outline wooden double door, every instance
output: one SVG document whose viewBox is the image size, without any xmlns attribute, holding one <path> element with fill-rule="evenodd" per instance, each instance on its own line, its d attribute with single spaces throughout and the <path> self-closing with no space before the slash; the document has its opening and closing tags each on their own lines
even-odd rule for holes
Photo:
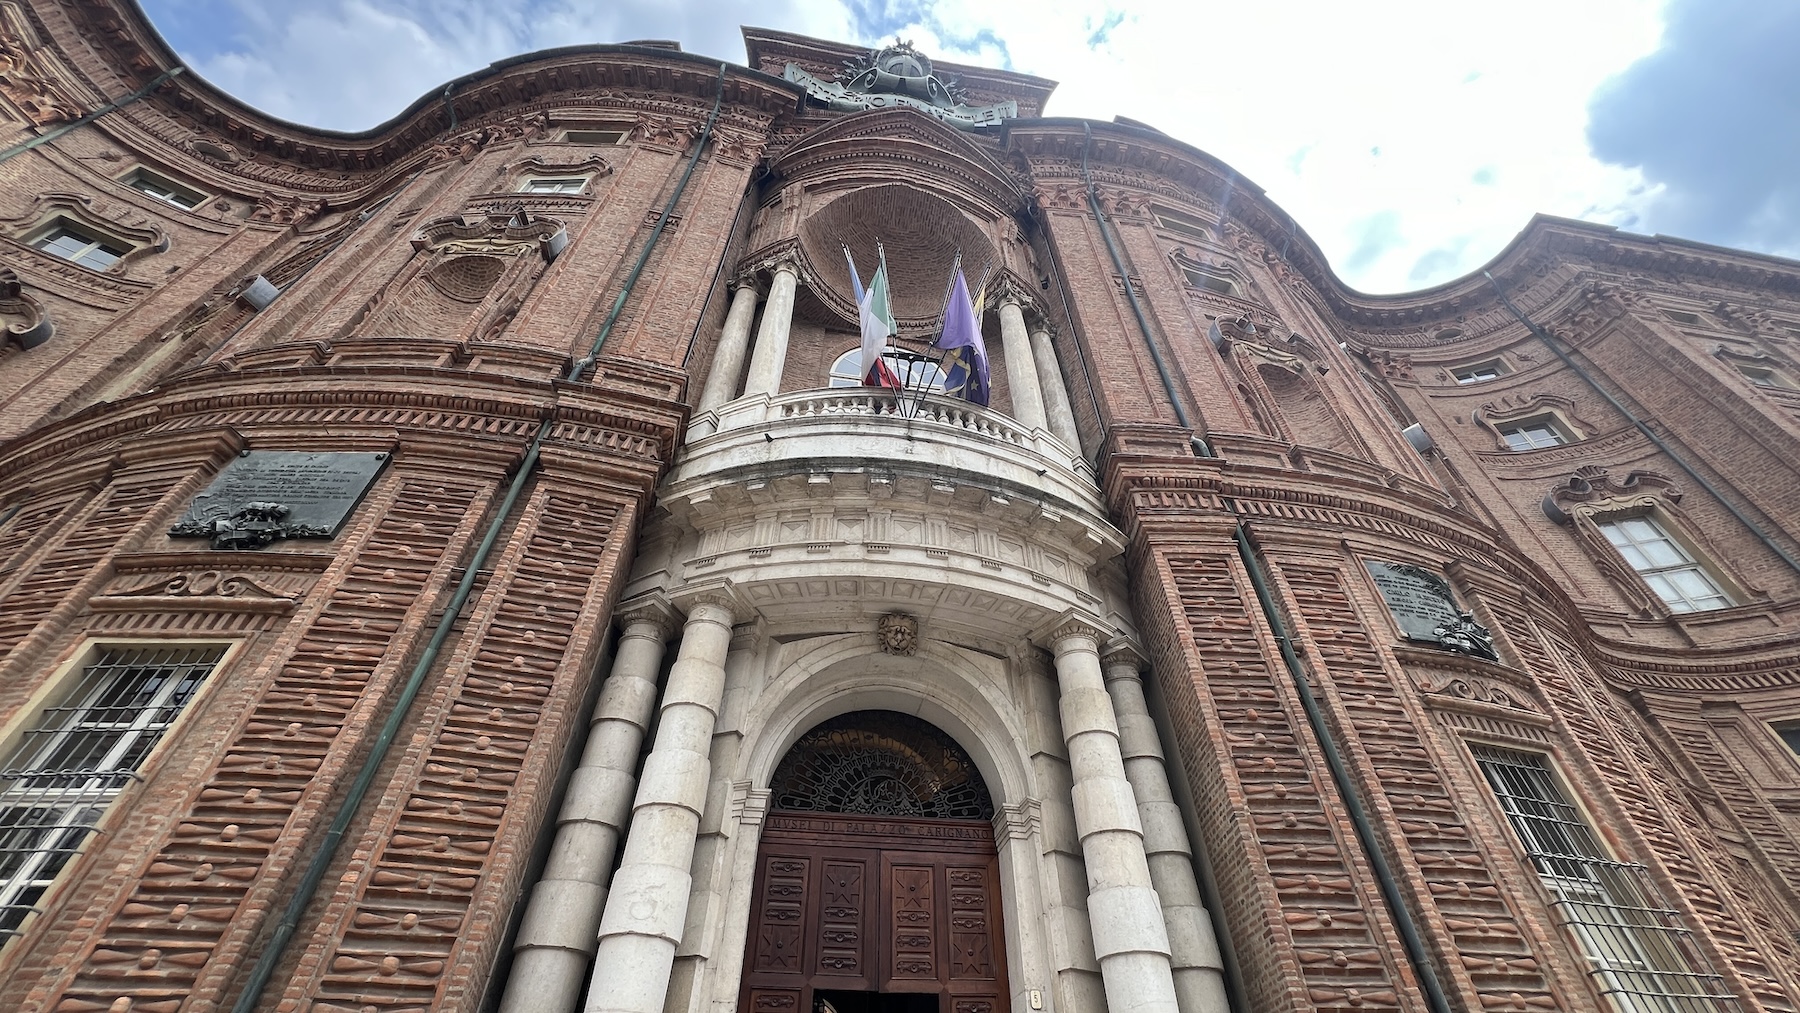
<svg viewBox="0 0 1800 1013">
<path fill-rule="evenodd" d="M 998 866 L 991 825 L 984 821 L 884 818 L 777 812 L 769 816 L 761 838 L 739 1009 L 749 1013 L 814 1013 L 816 999 L 825 998 L 841 1013 L 1008 1013 Z"/>
</svg>

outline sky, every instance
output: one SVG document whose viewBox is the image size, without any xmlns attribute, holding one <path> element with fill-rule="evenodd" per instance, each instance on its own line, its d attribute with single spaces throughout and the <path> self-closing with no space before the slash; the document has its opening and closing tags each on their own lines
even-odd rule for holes
<svg viewBox="0 0 1800 1013">
<path fill-rule="evenodd" d="M 1539 212 L 1800 259 L 1800 58 L 1800 0 L 1513 0 L 1504 4 L 1435 0 L 1215 0 L 1122 4 L 1053 0 L 758 0 L 321 0 L 140 0 L 152 22 L 193 70 L 238 99 L 283 119 L 342 131 L 371 128 L 455 77 L 522 52 L 574 44 L 673 38 L 689 52 L 743 62 L 742 23 L 870 46 L 905 38 L 933 58 L 1033 73 L 1059 82 L 1046 114 L 1144 121 L 1227 162 L 1295 217 L 1347 284 L 1370 293 L 1402 292 L 1440 284 L 1481 268 Z"/>
</svg>

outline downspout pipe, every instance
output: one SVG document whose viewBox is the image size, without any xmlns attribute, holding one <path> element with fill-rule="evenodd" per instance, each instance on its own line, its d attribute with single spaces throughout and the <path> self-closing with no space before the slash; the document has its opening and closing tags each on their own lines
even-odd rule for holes
<svg viewBox="0 0 1800 1013">
<path fill-rule="evenodd" d="M 1673 449 L 1649 426 L 1606 389 L 1562 347 L 1546 328 L 1541 327 L 1514 304 L 1506 291 L 1491 273 L 1484 270 L 1483 274 L 1495 289 L 1503 305 L 1560 359 L 1562 363 L 1578 375 L 1616 411 L 1651 441 L 1653 445 L 1718 502 L 1738 521 L 1792 569 L 1800 573 L 1800 560 L 1778 543 L 1730 499 L 1726 497 L 1682 456 Z"/>
<path fill-rule="evenodd" d="M 61 137 L 111 112 L 140 100 L 169 80 L 187 70 L 184 65 L 178 64 L 154 77 L 148 84 L 116 101 L 110 102 L 76 119 L 0 151 L 0 163 Z"/>
<path fill-rule="evenodd" d="M 1240 514 L 1234 529 L 1234 541 L 1249 575 L 1261 608 L 1301 701 L 1311 731 L 1319 743 L 1333 781 L 1375 877 L 1384 902 L 1398 930 L 1408 959 L 1433 1013 L 1454 1013 L 1433 967 L 1414 918 L 1388 862 L 1333 733 L 1311 687 L 1273 597 L 1251 532 Z M 1180 425 L 1193 429 L 1134 291 L 1099 204 L 1088 164 L 1092 125 L 1084 121 L 1083 176 L 1090 206 L 1115 267 L 1125 281 L 1126 295 Z M 1222 902 L 1209 876 L 1201 878 L 1208 905 L 1214 916 L 1232 997 L 1239 1010 L 1250 1010 L 1229 931 L 1221 922 Z M 1218 459 L 1206 441 L 1196 434 L 1190 438 L 1198 457 Z M 1226 507 L 1236 513 L 1236 503 L 1227 496 Z"/>
<path fill-rule="evenodd" d="M 540 423 L 497 510 L 427 644 L 405 683 L 321 842 L 232 1009 L 234 1013 L 254 1013 L 308 906 L 313 900 L 350 825 L 364 800 L 465 605 L 503 529 L 510 523 L 514 511 L 537 465 L 554 420 L 548 414 Z M 687 168 L 666 206 L 587 358 L 571 364 L 564 380 L 575 380 L 599 352 L 686 187 L 722 105 L 724 76 L 729 65 L 720 63 L 720 92 Z"/>
</svg>

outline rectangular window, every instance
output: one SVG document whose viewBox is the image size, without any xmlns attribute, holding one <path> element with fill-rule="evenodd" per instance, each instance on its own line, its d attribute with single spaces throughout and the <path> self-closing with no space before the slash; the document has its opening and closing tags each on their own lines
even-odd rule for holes
<svg viewBox="0 0 1800 1013">
<path fill-rule="evenodd" d="M 115 241 L 102 239 L 63 220 L 59 219 L 48 229 L 29 243 L 35 248 L 101 272 L 116 263 L 130 251 L 126 245 Z"/>
<path fill-rule="evenodd" d="M 184 646 L 107 646 L 98 648 L 69 688 L 25 730 L 0 767 L 0 943 L 15 933 L 63 868 L 78 851 L 122 790 L 138 777 L 137 770 L 185 708 L 225 651 L 218 645 Z"/>
<path fill-rule="evenodd" d="M 1598 526 L 1616 550 L 1673 612 L 1682 613 L 1730 607 L 1733 602 L 1712 575 L 1701 565 L 1651 517 L 1647 515 L 1598 521 Z"/>
<path fill-rule="evenodd" d="M 1583 815 L 1566 797 L 1544 756 L 1476 745 L 1475 757 L 1541 883 L 1551 895 L 1559 923 L 1573 936 L 1590 963 L 1590 973 L 1599 988 L 1623 1013 L 1693 1013 L 1737 1009 L 1736 1000 L 1696 947 L 1676 912 L 1665 906 L 1645 866 L 1614 860 L 1600 844 Z"/>
<path fill-rule="evenodd" d="M 527 179 L 521 188 L 521 192 L 537 193 L 580 194 L 588 183 L 586 177 L 540 177 Z"/>
<path fill-rule="evenodd" d="M 1697 325 L 1701 323 L 1701 317 L 1694 312 L 1679 310 L 1669 309 L 1664 311 L 1670 319 L 1680 324 L 1687 325 Z"/>
<path fill-rule="evenodd" d="M 127 185 L 139 191 L 185 209 L 194 209 L 206 198 L 203 194 L 175 183 L 140 168 L 125 179 Z"/>
<path fill-rule="evenodd" d="M 1525 420 L 1502 427 L 1499 431 L 1510 450 L 1523 451 L 1559 446 L 1571 442 L 1563 428 L 1553 419 L 1546 417 Z"/>
<path fill-rule="evenodd" d="M 1233 280 L 1221 274 L 1182 265 L 1181 270 L 1188 285 L 1197 288 L 1229 296 L 1238 296 L 1238 289 Z"/>
<path fill-rule="evenodd" d="M 1208 223 L 1196 217 L 1172 209 L 1152 205 L 1149 210 L 1156 226 L 1166 231 L 1194 239 L 1207 240 L 1211 238 L 1211 231 Z"/>
<path fill-rule="evenodd" d="M 564 142 L 595 145 L 616 145 L 624 143 L 629 131 L 625 129 L 571 129 L 564 132 L 561 138 Z"/>
<path fill-rule="evenodd" d="M 1800 725 L 1785 726 L 1776 729 L 1778 735 L 1784 742 L 1796 755 L 1800 757 Z"/>
<path fill-rule="evenodd" d="M 1487 362 L 1451 369 L 1452 374 L 1456 382 L 1461 385 L 1472 384 L 1494 379 L 1507 372 L 1503 363 L 1498 360 L 1491 360 Z"/>
<path fill-rule="evenodd" d="M 1792 389 L 1793 385 L 1780 373 L 1772 368 L 1740 363 L 1736 365 L 1737 370 L 1753 384 L 1760 387 L 1780 389 Z"/>
</svg>

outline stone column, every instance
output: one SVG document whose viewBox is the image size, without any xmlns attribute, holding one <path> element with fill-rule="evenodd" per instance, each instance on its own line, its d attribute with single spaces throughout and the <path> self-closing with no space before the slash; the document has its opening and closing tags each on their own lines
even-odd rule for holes
<svg viewBox="0 0 1800 1013">
<path fill-rule="evenodd" d="M 1034 364 L 1030 341 L 1024 321 L 1022 304 L 1018 296 L 1009 292 L 1002 297 L 999 312 L 1004 355 L 1014 420 L 1030 429 L 1047 428 L 1043 397 L 1039 387 L 1038 372 Z"/>
<path fill-rule="evenodd" d="M 1069 397 L 1047 327 L 1039 326 L 1030 332 L 1030 341 L 1043 400 L 1048 429 L 1056 437 L 1079 455 L 1082 451 Z"/>
<path fill-rule="evenodd" d="M 1047 639 L 1052 647 L 1060 690 L 1060 716 L 1073 774 L 1072 799 L 1089 887 L 1088 911 L 1108 1007 L 1114 1013 L 1179 1013 L 1160 901 L 1152 885 L 1135 797 L 1126 777 L 1112 702 L 1106 691 L 1098 653 L 1100 633 L 1097 624 L 1070 613 L 1056 623 Z"/>
<path fill-rule="evenodd" d="M 735 607 L 727 585 L 688 595 L 688 612 L 677 657 L 664 692 L 654 746 L 644 763 L 623 858 L 614 879 L 598 931 L 598 942 L 585 1013 L 662 1013 L 676 950 L 681 938 L 691 889 L 690 868 L 708 783 L 711 739 L 725 684 L 725 664 Z"/>
<path fill-rule="evenodd" d="M 1172 795 L 1156 726 L 1148 710 L 1140 674 L 1145 660 L 1128 642 L 1110 644 L 1104 656 L 1106 685 L 1116 715 L 1126 776 L 1136 797 L 1152 884 L 1160 900 L 1168 936 L 1179 1013 L 1230 1013 L 1219 949 L 1196 879 L 1186 827 Z"/>
<path fill-rule="evenodd" d="M 548 861 L 532 893 L 514 946 L 515 958 L 500 1007 L 502 1013 L 569 1013 L 580 1001 L 585 969 L 594 949 L 618 838 L 630 810 L 638 753 L 655 705 L 657 683 L 665 642 L 673 626 L 673 612 L 661 601 L 648 600 L 621 607 L 618 614 L 622 628 L 612 668 L 592 716 L 585 749 L 569 784 Z"/>
<path fill-rule="evenodd" d="M 734 283 L 734 294 L 716 351 L 714 362 L 696 408 L 696 416 L 713 411 L 734 399 L 748 349 L 750 330 L 760 292 L 751 279 L 743 277 Z M 699 417 L 689 431 L 688 443 L 715 432 L 716 420 Z"/>
<path fill-rule="evenodd" d="M 786 357 L 798 280 L 798 268 L 792 260 L 784 259 L 773 265 L 773 274 L 744 389 L 745 396 L 761 393 L 772 397 L 779 394 Z"/>
</svg>

